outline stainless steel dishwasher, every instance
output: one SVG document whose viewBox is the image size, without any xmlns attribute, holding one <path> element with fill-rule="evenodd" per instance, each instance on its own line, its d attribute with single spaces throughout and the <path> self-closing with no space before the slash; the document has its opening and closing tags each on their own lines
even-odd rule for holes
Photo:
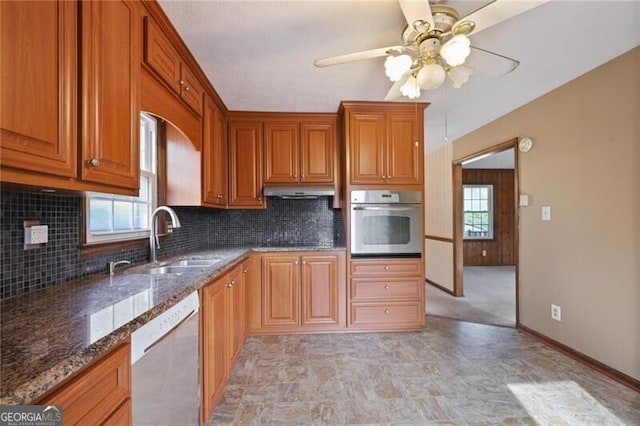
<svg viewBox="0 0 640 426">
<path fill-rule="evenodd" d="M 187 297 L 134 332 L 131 338 L 132 387 L 133 425 L 198 425 L 200 420 L 198 327 L 198 310 L 199 304 L 198 293 L 194 292 Z"/>
</svg>

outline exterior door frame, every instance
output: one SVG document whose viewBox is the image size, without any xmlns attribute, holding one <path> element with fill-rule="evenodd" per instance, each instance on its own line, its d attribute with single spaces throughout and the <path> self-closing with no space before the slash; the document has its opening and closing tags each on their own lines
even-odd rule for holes
<svg viewBox="0 0 640 426">
<path fill-rule="evenodd" d="M 477 157 L 501 152 L 513 148 L 514 150 L 514 193 L 515 213 L 514 218 L 515 274 L 515 284 L 516 329 L 519 325 L 519 205 L 519 160 L 518 137 L 476 152 L 472 153 L 452 162 L 453 217 L 453 294 L 457 297 L 464 297 L 463 266 L 464 268 L 463 233 L 462 225 L 463 213 L 463 203 L 462 199 L 463 187 L 463 172 L 462 163 Z"/>
</svg>

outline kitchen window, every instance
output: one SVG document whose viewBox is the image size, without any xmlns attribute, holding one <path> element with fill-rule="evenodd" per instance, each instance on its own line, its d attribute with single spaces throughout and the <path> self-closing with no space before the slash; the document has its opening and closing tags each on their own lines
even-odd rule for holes
<svg viewBox="0 0 640 426">
<path fill-rule="evenodd" d="M 464 239 L 493 239 L 494 235 L 493 204 L 493 185 L 464 184 L 463 187 L 463 221 Z"/>
<path fill-rule="evenodd" d="M 92 243 L 135 239 L 149 236 L 150 222 L 150 215 L 156 206 L 157 182 L 156 150 L 157 142 L 157 124 L 154 118 L 145 114 L 141 114 L 140 121 L 140 189 L 138 197 L 93 192 L 87 195 L 86 205 L 86 243 Z"/>
</svg>

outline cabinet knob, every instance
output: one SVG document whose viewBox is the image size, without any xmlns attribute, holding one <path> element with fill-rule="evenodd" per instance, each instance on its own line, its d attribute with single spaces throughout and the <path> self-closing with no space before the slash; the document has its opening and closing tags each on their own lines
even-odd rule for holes
<svg viewBox="0 0 640 426">
<path fill-rule="evenodd" d="M 235 280 L 231 280 L 231 284 L 232 286 L 235 285 Z"/>
<path fill-rule="evenodd" d="M 384 266 L 385 271 L 388 271 L 389 270 L 389 266 L 387 265 Z"/>
<path fill-rule="evenodd" d="M 389 290 L 390 286 L 389 288 L 389 285 L 385 285 L 385 289 L 388 290 Z"/>
<path fill-rule="evenodd" d="M 96 158 L 93 158 L 88 161 L 89 166 L 96 167 L 100 165 L 100 160 Z"/>
<path fill-rule="evenodd" d="M 390 311 L 387 309 L 386 308 L 384 312 L 386 315 L 389 314 Z"/>
<path fill-rule="evenodd" d="M 230 282 L 228 282 L 226 286 L 228 288 L 230 288 L 234 285 Z"/>
<path fill-rule="evenodd" d="M 183 80 L 179 80 L 179 84 L 182 85 L 186 84 L 185 83 Z"/>
<path fill-rule="evenodd" d="M 295 262 L 294 260 L 294 264 L 297 265 L 300 263 L 296 260 Z"/>
<path fill-rule="evenodd" d="M 298 177 L 297 174 L 293 174 L 295 175 L 292 177 L 297 178 Z"/>
<path fill-rule="evenodd" d="M 189 86 L 185 86 L 184 90 L 187 92 L 191 90 L 190 89 Z"/>
<path fill-rule="evenodd" d="M 301 174 L 301 178 L 304 179 L 305 177 L 305 175 L 303 174 Z"/>
<path fill-rule="evenodd" d="M 262 196 L 260 196 L 256 199 L 258 199 L 258 201 L 262 201 Z"/>
<path fill-rule="evenodd" d="M 391 176 L 389 174 L 386 178 L 387 180 L 391 180 Z"/>
<path fill-rule="evenodd" d="M 302 264 L 305 265 L 307 264 L 307 261 L 302 261 Z"/>
<path fill-rule="evenodd" d="M 249 272 L 248 271 L 247 267 L 246 269 L 245 267 L 242 272 L 245 273 Z"/>
</svg>

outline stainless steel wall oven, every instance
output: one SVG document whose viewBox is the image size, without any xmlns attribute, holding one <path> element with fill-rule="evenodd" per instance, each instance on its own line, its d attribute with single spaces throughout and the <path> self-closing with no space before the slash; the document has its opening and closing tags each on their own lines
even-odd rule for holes
<svg viewBox="0 0 640 426">
<path fill-rule="evenodd" d="M 350 249 L 353 257 L 381 256 L 408 257 L 420 257 L 422 253 L 423 241 L 423 214 L 421 191 L 393 190 L 355 190 L 351 192 Z"/>
</svg>

